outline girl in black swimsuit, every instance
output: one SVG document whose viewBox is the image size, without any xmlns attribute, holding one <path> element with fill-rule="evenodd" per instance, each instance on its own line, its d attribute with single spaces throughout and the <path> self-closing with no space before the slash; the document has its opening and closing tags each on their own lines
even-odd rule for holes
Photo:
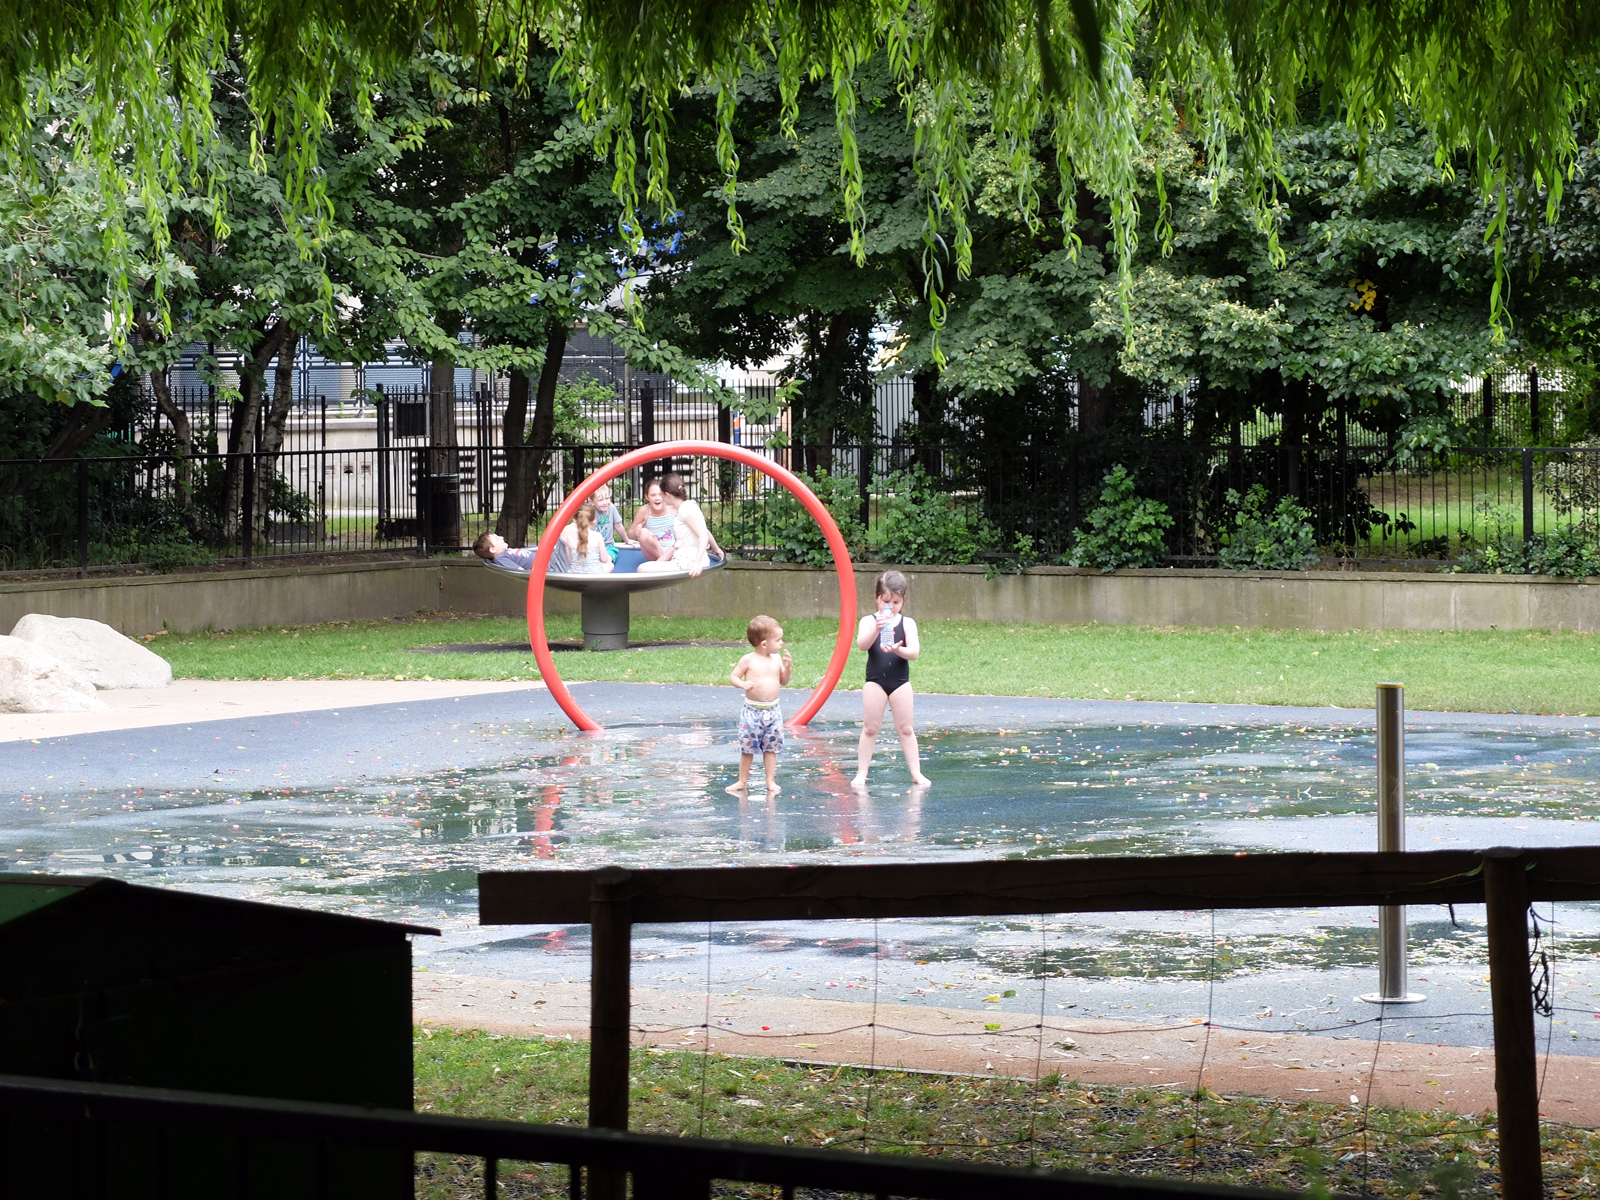
<svg viewBox="0 0 1600 1200">
<path fill-rule="evenodd" d="M 920 754 L 913 723 L 914 694 L 909 681 L 909 663 L 921 653 L 916 621 L 902 613 L 908 584 L 902 573 L 888 570 L 875 581 L 875 612 L 863 618 L 858 628 L 857 646 L 868 654 L 863 696 L 864 724 L 858 748 L 858 771 L 851 785 L 863 789 L 886 707 L 893 713 L 894 723 L 915 786 L 927 786 L 931 781 L 920 771 Z M 890 650 L 881 648 L 885 628 L 889 629 Z"/>
</svg>

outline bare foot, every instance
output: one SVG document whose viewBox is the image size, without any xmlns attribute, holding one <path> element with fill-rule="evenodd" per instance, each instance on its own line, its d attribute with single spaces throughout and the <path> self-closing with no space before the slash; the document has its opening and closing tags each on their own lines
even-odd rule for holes
<svg viewBox="0 0 1600 1200">
<path fill-rule="evenodd" d="M 748 782 L 737 782 L 724 790 L 730 794 L 742 795 L 748 792 Z"/>
<path fill-rule="evenodd" d="M 919 772 L 913 774 L 913 785 L 920 787 L 926 787 L 931 785 L 931 780 Z"/>
<path fill-rule="evenodd" d="M 767 786 L 767 793 L 769 797 L 778 794 L 782 789 L 780 785 L 774 780 L 769 780 Z"/>
<path fill-rule="evenodd" d="M 858 774 L 850 782 L 850 786 L 854 789 L 863 791 L 866 787 L 866 774 Z"/>
</svg>

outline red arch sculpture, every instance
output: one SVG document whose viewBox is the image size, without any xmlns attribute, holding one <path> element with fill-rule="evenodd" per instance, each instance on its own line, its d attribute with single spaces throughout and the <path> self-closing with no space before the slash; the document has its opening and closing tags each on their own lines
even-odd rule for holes
<svg viewBox="0 0 1600 1200">
<path fill-rule="evenodd" d="M 840 586 L 840 626 L 831 660 L 816 689 L 788 724 L 803 727 L 823 705 L 843 673 L 854 638 L 857 603 L 852 563 L 841 534 L 829 511 L 800 478 L 783 467 L 743 447 L 704 441 L 680 441 L 653 444 L 626 453 L 593 473 L 562 504 L 542 535 L 531 567 L 527 613 L 531 648 L 543 679 L 556 702 L 580 730 L 597 731 L 602 728 L 577 703 L 557 672 L 546 636 L 543 609 L 545 578 L 557 538 L 582 505 L 598 488 L 635 467 L 666 458 L 684 456 L 707 456 L 730 460 L 760 470 L 793 493 L 819 523 L 834 559 Z"/>
</svg>

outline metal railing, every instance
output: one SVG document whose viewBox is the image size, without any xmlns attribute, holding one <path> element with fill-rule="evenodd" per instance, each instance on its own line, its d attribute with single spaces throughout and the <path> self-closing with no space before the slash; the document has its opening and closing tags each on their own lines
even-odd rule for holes
<svg viewBox="0 0 1600 1200">
<path fill-rule="evenodd" d="M 769 447 L 767 456 L 813 481 L 861 556 L 901 561 L 1061 561 L 1099 502 L 1103 476 L 1117 464 L 1129 468 L 1138 494 L 1162 502 L 1173 519 L 1166 546 L 1172 565 L 1214 566 L 1237 521 L 1238 500 L 1261 488 L 1268 508 L 1289 497 L 1305 511 L 1322 558 L 1357 566 L 1371 563 L 1506 573 L 1591 574 L 1600 571 L 1600 449 L 1544 446 L 1462 448 L 1401 463 L 1380 448 L 1193 445 L 1084 437 L 1062 446 L 1015 446 L 999 452 L 969 445 L 845 444 Z M 376 422 L 389 435 L 372 444 L 229 455 L 158 453 L 36 461 L 0 460 L 0 570 L 77 569 L 143 563 L 165 570 L 190 562 L 243 561 L 288 555 L 459 550 L 496 523 L 505 504 L 507 451 L 496 443 L 438 446 L 419 436 L 394 432 L 384 406 Z M 721 544 L 747 556 L 798 560 L 825 555 L 810 517 L 758 471 L 728 462 L 664 460 L 612 482 L 613 497 L 629 516 L 642 499 L 646 475 L 673 468 L 683 474 Z M 510 452 L 542 456 L 545 495 L 533 498 L 531 528 L 536 532 L 575 482 L 631 446 L 618 442 L 587 442 Z"/>
<path fill-rule="evenodd" d="M 367 1183 L 348 1192 L 334 1189 L 331 1163 L 337 1151 L 353 1148 L 407 1153 L 432 1152 L 482 1158 L 484 1200 L 497 1197 L 501 1162 L 555 1163 L 568 1168 L 566 1194 L 574 1200 L 631 1179 L 636 1200 L 685 1200 L 710 1197 L 713 1180 L 779 1187 L 787 1200 L 800 1188 L 944 1200 L 1180 1200 L 1186 1197 L 1284 1197 L 1290 1193 L 1223 1186 L 1137 1180 L 1081 1173 L 939 1162 L 925 1159 L 456 1117 L 443 1115 L 0 1075 L 0 1199 L 55 1194 L 101 1198 L 203 1194 L 244 1199 L 253 1192 L 254 1168 L 265 1154 L 303 1165 L 303 1177 L 281 1182 L 278 1195 L 314 1196 L 411 1194 Z M 53 1134 L 76 1147 L 65 1179 L 61 1164 L 38 1152 Z M 176 1148 L 173 1133 L 209 1136 L 212 1154 L 196 1153 L 193 1141 Z M 46 1141 L 23 1141 L 18 1134 L 39 1131 Z"/>
<path fill-rule="evenodd" d="M 1066 913 L 1358 906 L 1389 907 L 1420 903 L 1486 905 L 1502 1190 L 1507 1200 L 1542 1200 L 1537 1049 L 1530 969 L 1528 913 L 1532 901 L 1600 901 L 1600 846 L 1522 850 L 1122 857 L 736 868 L 550 870 L 487 872 L 479 874 L 479 920 L 484 925 L 590 924 L 591 932 L 590 1124 L 619 1129 L 628 1126 L 632 932 L 635 919 L 653 924 L 965 916 L 1037 916 Z"/>
</svg>

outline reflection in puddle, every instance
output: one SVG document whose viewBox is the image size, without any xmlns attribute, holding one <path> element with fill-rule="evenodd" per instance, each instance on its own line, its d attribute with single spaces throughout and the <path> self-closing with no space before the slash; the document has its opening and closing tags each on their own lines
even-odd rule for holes
<svg viewBox="0 0 1600 1200">
<path fill-rule="evenodd" d="M 825 726 L 792 735 L 781 768 L 785 791 L 771 803 L 758 787 L 747 799 L 723 794 L 738 762 L 731 722 L 612 728 L 599 735 L 529 730 L 521 756 L 491 768 L 382 779 L 348 788 L 97 795 L 47 803 L 27 795 L 10 808 L 8 868 L 106 872 L 123 878 L 442 925 L 452 954 L 469 941 L 527 972 L 558 960 L 581 974 L 586 929 L 501 938 L 476 930 L 475 877 L 479 870 L 527 867 L 656 866 L 828 860 L 1190 852 L 1235 848 L 1346 849 L 1373 845 L 1374 744 L 1363 728 L 1092 726 L 989 732 L 925 730 L 923 743 L 932 789 L 909 789 L 885 753 L 868 794 L 852 792 L 855 727 Z M 1376 951 L 1370 913 L 1334 909 L 1323 913 L 1228 913 L 1215 945 L 1208 922 L 1189 913 L 1018 921 L 899 922 L 883 944 L 869 932 L 777 925 L 715 933 L 713 941 L 738 962 L 870 959 L 875 949 L 944 988 L 958 986 L 950 972 L 1187 980 L 1278 970 L 1370 969 Z M 1408 732 L 1408 804 L 1414 846 L 1475 843 L 1479 829 L 1532 827 L 1582 842 L 1600 810 L 1600 742 L 1588 731 L 1547 735 L 1415 728 Z M 1417 960 L 1466 966 L 1482 961 L 1481 925 L 1463 914 L 1458 924 L 1418 909 L 1410 935 Z M 705 943 L 676 929 L 640 929 L 641 970 L 667 970 L 676 957 L 703 954 Z M 1596 945 L 1586 909 L 1569 909 L 1568 952 L 1592 955 Z M 1452 841 L 1449 831 L 1470 828 L 1469 839 Z"/>
</svg>

